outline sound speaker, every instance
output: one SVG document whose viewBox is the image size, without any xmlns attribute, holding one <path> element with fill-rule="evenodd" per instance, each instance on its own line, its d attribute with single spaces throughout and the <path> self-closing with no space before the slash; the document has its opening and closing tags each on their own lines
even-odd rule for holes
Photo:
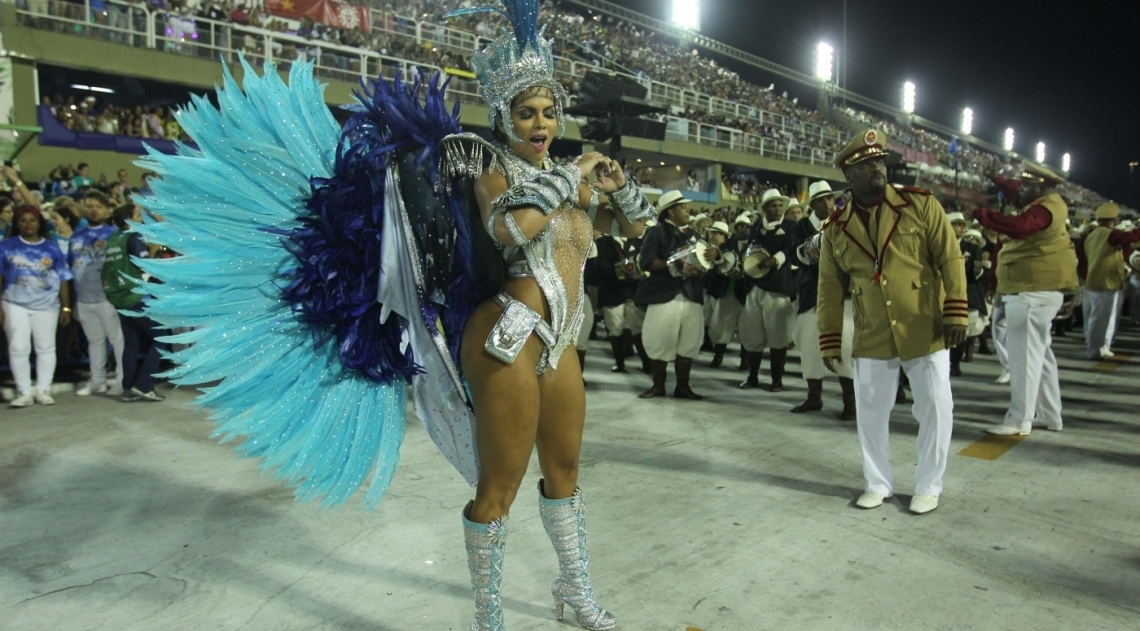
<svg viewBox="0 0 1140 631">
<path fill-rule="evenodd" d="M 630 136 L 659 141 L 665 140 L 666 128 L 666 123 L 662 121 L 658 121 L 641 118 L 623 118 L 620 123 L 620 134 L 626 136 Z"/>
<path fill-rule="evenodd" d="M 581 83 L 578 98 L 579 102 L 586 103 L 597 101 L 606 101 L 626 96 L 638 99 L 644 99 L 648 93 L 648 89 L 630 78 L 588 71 Z"/>
</svg>

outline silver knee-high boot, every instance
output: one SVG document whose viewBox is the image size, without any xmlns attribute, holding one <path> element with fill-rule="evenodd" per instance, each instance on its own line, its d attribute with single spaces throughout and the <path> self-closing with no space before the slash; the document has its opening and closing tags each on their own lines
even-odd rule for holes
<svg viewBox="0 0 1140 631">
<path fill-rule="evenodd" d="M 559 559 L 560 572 L 552 586 L 556 617 L 562 621 L 564 605 L 569 604 L 575 611 L 578 621 L 583 627 L 592 631 L 605 631 L 617 627 L 617 617 L 598 606 L 593 595 L 589 575 L 589 563 L 586 534 L 584 497 L 580 488 L 569 498 L 558 500 L 546 499 L 543 490 L 543 481 L 539 481 L 540 502 L 540 514 L 545 529 L 553 544 Z"/>
<path fill-rule="evenodd" d="M 466 551 L 476 608 L 470 631 L 504 631 L 504 620 L 500 597 L 502 572 L 508 528 L 506 516 L 493 520 L 488 525 L 471 522 L 468 518 L 473 503 L 469 503 L 463 512 L 462 518 Z"/>
</svg>

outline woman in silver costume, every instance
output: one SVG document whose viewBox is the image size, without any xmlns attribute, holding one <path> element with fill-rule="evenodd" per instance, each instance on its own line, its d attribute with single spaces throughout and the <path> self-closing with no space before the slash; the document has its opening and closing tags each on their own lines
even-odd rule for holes
<svg viewBox="0 0 1140 631">
<path fill-rule="evenodd" d="M 563 89 L 554 79 L 550 43 L 537 36 L 532 22 L 512 14 L 517 34 L 503 36 L 472 58 L 488 106 L 495 143 L 488 143 L 471 134 L 459 134 L 444 140 L 445 160 L 451 170 L 473 176 L 475 197 L 484 229 L 501 251 L 507 275 L 501 294 L 476 308 L 464 331 L 460 361 L 472 395 L 480 472 L 475 499 L 464 511 L 463 526 L 477 609 L 471 631 L 503 630 L 503 616 L 499 594 L 509 512 L 536 445 L 543 478 L 539 483 L 540 515 L 559 557 L 560 572 L 551 588 L 557 617 L 562 620 L 564 605 L 570 605 L 583 627 L 593 630 L 614 629 L 617 618 L 596 604 L 589 580 L 583 493 L 578 487 L 578 467 L 585 415 L 585 399 L 581 367 L 573 347 L 582 320 L 583 268 L 595 231 L 639 237 L 654 209 L 633 183 L 627 182 L 618 163 L 598 153 L 586 153 L 572 163 L 553 166 L 549 156 L 550 143 L 563 132 Z"/>
</svg>

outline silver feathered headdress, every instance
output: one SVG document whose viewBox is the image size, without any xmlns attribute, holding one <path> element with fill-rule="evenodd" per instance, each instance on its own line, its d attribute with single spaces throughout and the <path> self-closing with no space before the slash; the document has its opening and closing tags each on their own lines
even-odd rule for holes
<svg viewBox="0 0 1140 631">
<path fill-rule="evenodd" d="M 505 10 L 487 6 L 453 11 L 443 17 L 448 18 L 480 12 L 494 11 L 505 15 L 512 25 L 515 34 L 505 33 L 481 51 L 474 53 L 472 61 L 476 76 L 481 86 L 484 99 L 489 109 L 489 123 L 492 129 L 497 126 L 514 141 L 523 142 L 516 135 L 510 121 L 511 100 L 529 87 L 545 87 L 553 93 L 559 127 L 559 138 L 565 131 L 565 121 L 563 108 L 566 97 L 565 89 L 554 79 L 554 64 L 551 41 L 544 40 L 538 29 L 539 0 L 501 0 Z"/>
</svg>

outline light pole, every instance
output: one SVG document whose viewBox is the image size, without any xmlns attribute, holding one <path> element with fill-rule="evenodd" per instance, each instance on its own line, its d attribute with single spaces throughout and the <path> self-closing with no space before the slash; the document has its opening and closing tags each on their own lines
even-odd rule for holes
<svg viewBox="0 0 1140 631">
<path fill-rule="evenodd" d="M 1071 165 L 1071 157 L 1069 153 L 1064 153 L 1062 159 L 1062 169 L 1066 174 L 1069 173 Z"/>
<path fill-rule="evenodd" d="M 817 46 L 816 56 L 815 77 L 825 83 L 832 81 L 833 76 L 834 50 L 831 46 L 821 41 Z"/>
<path fill-rule="evenodd" d="M 902 93 L 902 110 L 909 115 L 915 113 L 916 87 L 914 83 L 908 81 L 903 84 Z"/>
<path fill-rule="evenodd" d="M 1008 152 L 1012 152 L 1014 147 L 1014 141 L 1015 137 L 1013 128 L 1007 128 L 1004 134 L 1004 140 L 1003 145 L 1004 149 Z"/>
<path fill-rule="evenodd" d="M 1045 142 L 1038 142 L 1036 148 L 1036 161 L 1041 164 L 1044 164 L 1045 160 Z"/>
<path fill-rule="evenodd" d="M 962 111 L 961 130 L 965 136 L 969 136 L 972 134 L 973 116 L 973 110 L 968 107 Z"/>
</svg>

